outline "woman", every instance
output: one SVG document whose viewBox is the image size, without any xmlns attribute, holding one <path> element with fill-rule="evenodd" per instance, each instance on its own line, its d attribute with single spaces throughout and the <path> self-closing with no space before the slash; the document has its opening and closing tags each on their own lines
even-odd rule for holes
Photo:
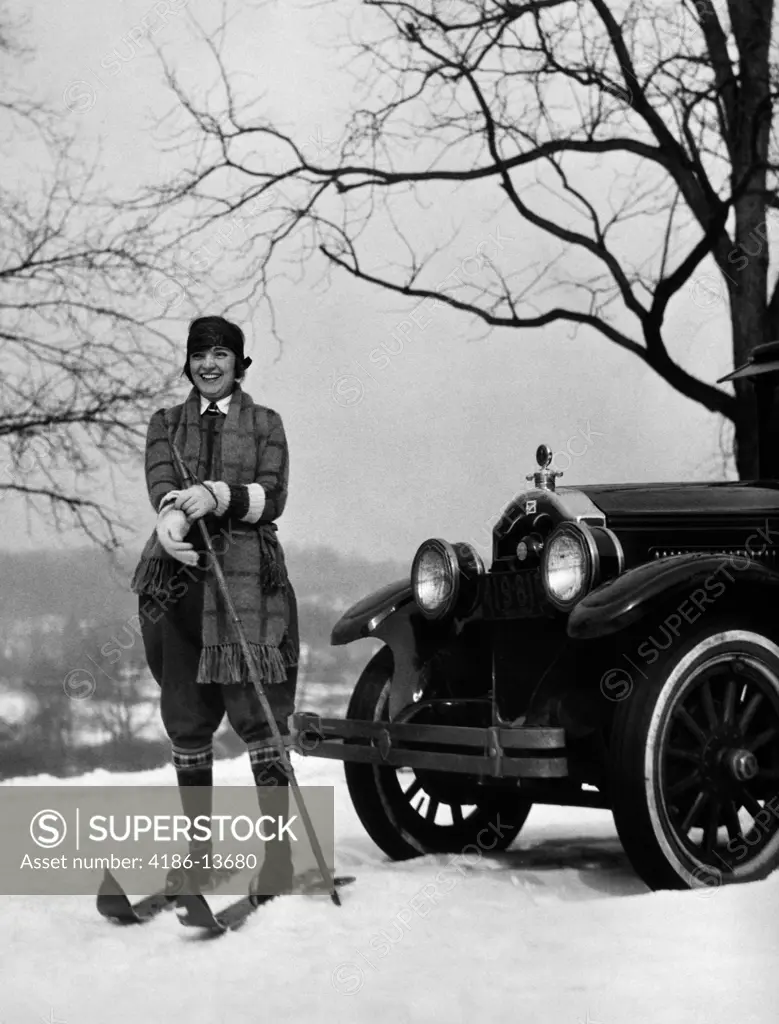
<svg viewBox="0 0 779 1024">
<path fill-rule="evenodd" d="M 147 434 L 145 464 L 148 493 L 157 515 L 156 528 L 146 544 L 131 584 L 138 596 L 142 633 L 149 667 L 161 690 L 161 717 L 169 738 L 184 811 L 191 818 L 212 812 L 212 739 L 225 714 L 247 746 L 256 786 L 277 786 L 273 814 L 287 810 L 288 780 L 278 761 L 271 730 L 251 681 L 236 631 L 220 592 L 196 520 L 205 522 L 281 734 L 289 738 L 288 718 L 294 708 L 298 647 L 296 599 L 288 578 L 275 523 L 286 505 L 289 464 L 287 444 L 281 419 L 277 412 L 256 404 L 239 384 L 252 360 L 244 357 L 244 337 L 240 328 L 218 315 L 194 319 L 189 329 L 184 374 L 194 386 L 184 403 L 153 413 Z M 268 843 L 263 870 L 272 872 L 274 885 L 291 882 L 292 870 L 288 846 Z M 208 881 L 212 844 L 191 842 L 190 853 L 198 885 Z M 186 487 L 172 453 L 172 440 L 198 484 Z M 263 811 L 269 813 L 267 788 Z"/>
</svg>

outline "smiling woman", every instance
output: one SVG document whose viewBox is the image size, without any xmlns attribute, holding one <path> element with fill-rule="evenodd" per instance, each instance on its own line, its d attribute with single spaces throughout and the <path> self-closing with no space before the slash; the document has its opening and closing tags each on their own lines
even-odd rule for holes
<svg viewBox="0 0 779 1024">
<path fill-rule="evenodd" d="M 279 413 L 255 403 L 239 384 L 251 360 L 244 357 L 244 335 L 238 326 L 216 315 L 193 320 L 187 338 L 187 359 L 182 372 L 194 385 L 185 403 L 155 412 L 150 423 L 146 448 L 146 485 L 158 518 L 133 577 L 132 588 L 138 594 L 141 629 L 150 670 L 161 689 L 161 718 L 171 742 L 185 815 L 211 815 L 212 738 L 226 713 L 237 734 L 247 743 L 256 786 L 276 787 L 274 807 L 260 806 L 264 813 L 286 812 L 287 779 L 241 650 L 240 639 L 210 565 L 201 564 L 209 556 L 196 522 L 202 519 L 209 533 L 280 732 L 287 738 L 296 689 L 298 641 L 296 600 L 274 524 L 286 506 L 289 462 L 284 428 Z M 269 845 L 262 871 L 273 872 L 275 891 L 291 882 L 292 870 L 288 842 Z M 210 844 L 190 844 L 195 877 L 201 885 L 212 867 Z M 175 444 L 197 484 L 185 488 L 172 453 Z"/>
<path fill-rule="evenodd" d="M 227 349 L 222 347 L 214 347 L 201 352 L 193 353 L 189 359 L 189 366 L 190 376 L 195 382 L 202 396 L 215 402 L 232 392 L 235 381 L 235 355 Z"/>
<path fill-rule="evenodd" d="M 199 391 L 202 398 L 215 403 L 232 393 L 237 379 L 241 380 L 252 359 L 243 357 L 243 335 L 239 328 L 220 317 L 204 317 L 193 321 L 189 331 L 187 361 L 183 372 Z M 236 366 L 239 358 L 242 365 Z"/>
</svg>

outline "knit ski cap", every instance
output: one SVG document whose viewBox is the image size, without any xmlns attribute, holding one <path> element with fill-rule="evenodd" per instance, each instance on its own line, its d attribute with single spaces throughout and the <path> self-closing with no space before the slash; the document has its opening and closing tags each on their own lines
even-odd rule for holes
<svg viewBox="0 0 779 1024">
<path fill-rule="evenodd" d="M 236 375 L 240 377 L 252 362 L 251 358 L 244 357 L 244 335 L 241 329 L 235 324 L 220 316 L 206 316 L 195 319 L 190 324 L 187 341 L 187 365 L 184 372 L 189 378 L 188 365 L 188 359 L 191 354 L 212 347 L 223 347 L 233 352 L 236 357 Z"/>
</svg>

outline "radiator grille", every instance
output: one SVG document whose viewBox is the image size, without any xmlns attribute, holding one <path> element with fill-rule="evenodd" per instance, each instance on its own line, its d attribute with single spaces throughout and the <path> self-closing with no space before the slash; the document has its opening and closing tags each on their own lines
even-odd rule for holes
<svg viewBox="0 0 779 1024">
<path fill-rule="evenodd" d="M 700 547 L 690 546 L 678 547 L 670 546 L 668 547 L 653 547 L 649 549 L 649 554 L 653 559 L 688 554 L 705 554 L 738 557 L 771 564 L 777 564 L 777 550 L 773 548 L 751 549 L 732 547 Z"/>
</svg>

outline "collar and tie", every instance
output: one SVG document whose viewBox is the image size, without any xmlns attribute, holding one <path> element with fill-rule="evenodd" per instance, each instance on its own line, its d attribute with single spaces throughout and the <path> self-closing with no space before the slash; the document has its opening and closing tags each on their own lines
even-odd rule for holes
<svg viewBox="0 0 779 1024">
<path fill-rule="evenodd" d="M 200 410 L 201 416 L 207 415 L 211 417 L 226 416 L 230 408 L 232 399 L 232 393 L 214 401 L 210 401 L 202 395 L 200 397 Z"/>
</svg>

